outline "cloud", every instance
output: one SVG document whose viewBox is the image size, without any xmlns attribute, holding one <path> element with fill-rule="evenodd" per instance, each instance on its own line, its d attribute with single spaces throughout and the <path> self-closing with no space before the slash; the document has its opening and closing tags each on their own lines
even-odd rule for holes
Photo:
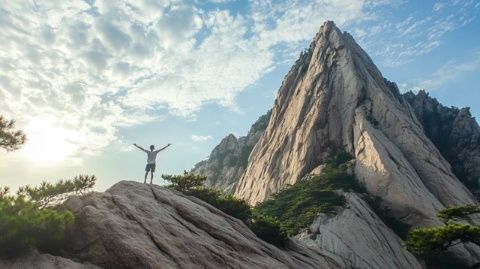
<svg viewBox="0 0 480 269">
<path fill-rule="evenodd" d="M 429 78 L 422 81 L 417 84 L 413 89 L 426 89 L 430 91 L 435 90 L 441 89 L 445 85 L 451 82 L 454 82 L 471 73 L 480 71 L 480 48 L 469 54 L 469 56 L 466 60 L 465 58 L 451 60 L 436 70 Z"/>
<path fill-rule="evenodd" d="M 228 9 L 230 5 L 216 5 L 210 9 L 199 1 L 175 0 L 145 1 L 105 0 L 88 1 L 76 0 L 71 1 L 8 1 L 0 7 L 0 103 L 2 113 L 16 117 L 20 125 L 29 126 L 40 119 L 48 118 L 48 123 L 55 126 L 71 149 L 71 157 L 98 153 L 109 144 L 122 145 L 122 140 L 117 133 L 119 129 L 149 122 L 167 113 L 192 118 L 204 105 L 214 103 L 234 110 L 237 95 L 280 64 L 291 63 L 312 38 L 323 20 L 335 20 L 338 25 L 354 31 L 363 41 L 385 32 L 392 24 L 385 23 L 375 9 L 396 3 L 393 1 L 353 0 L 342 1 L 324 0 L 253 0 L 244 4 L 249 6 L 241 11 Z M 391 40 L 380 53 L 395 61 L 430 50 L 439 44 L 442 36 L 470 19 L 470 16 L 446 18 L 443 25 L 437 17 L 419 23 L 413 19 L 395 30 L 409 36 L 423 29 L 429 29 L 407 44 L 398 41 L 399 47 L 393 45 L 397 40 Z M 447 5 L 437 11 L 449 10 Z M 434 28 L 438 24 L 444 28 Z M 406 55 L 398 55 L 400 50 Z M 426 42 L 421 36 L 427 36 Z"/>
<path fill-rule="evenodd" d="M 355 35 L 361 45 L 375 56 L 381 60 L 381 64 L 392 67 L 399 66 L 406 63 L 419 56 L 429 53 L 441 45 L 446 34 L 454 31 L 470 23 L 477 18 L 480 10 L 480 6 L 474 1 L 447 1 L 439 3 L 432 4 L 432 11 L 428 11 L 421 13 L 417 10 L 408 11 L 409 16 L 405 17 L 399 16 L 396 21 L 388 19 L 381 19 L 367 27 L 363 25 L 359 27 L 372 29 L 361 33 L 366 33 L 359 36 Z M 382 31 L 370 31 L 376 28 Z M 403 9 L 408 9 L 404 5 Z"/>
<path fill-rule="evenodd" d="M 213 137 L 208 135 L 206 136 L 196 135 L 192 135 L 191 137 L 192 141 L 197 142 L 204 142 L 210 140 L 214 139 L 213 138 Z"/>
</svg>

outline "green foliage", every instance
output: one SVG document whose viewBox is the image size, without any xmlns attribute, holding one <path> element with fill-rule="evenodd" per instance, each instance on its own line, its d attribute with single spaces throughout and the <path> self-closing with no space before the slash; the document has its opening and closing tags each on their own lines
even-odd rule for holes
<svg viewBox="0 0 480 269">
<path fill-rule="evenodd" d="M 0 189 L 0 256 L 13 256 L 21 254 L 33 247 L 45 252 L 53 252 L 61 247 L 64 241 L 64 234 L 67 227 L 73 220 L 73 214 L 68 211 L 52 207 L 62 200 L 69 194 L 76 193 L 82 193 L 93 187 L 96 178 L 92 176 L 79 176 L 72 180 L 61 181 L 55 184 L 42 183 L 39 187 L 30 187 L 28 186 L 20 188 L 17 195 L 11 195 L 8 188 Z"/>
<path fill-rule="evenodd" d="M 162 175 L 163 178 L 171 183 L 167 187 L 177 190 L 189 195 L 196 197 L 208 203 L 229 215 L 241 220 L 248 225 L 259 238 L 276 245 L 280 247 L 284 245 L 287 239 L 286 234 L 282 231 L 278 222 L 273 217 L 260 215 L 258 214 L 253 215 L 252 210 L 246 201 L 212 188 L 205 187 L 203 184 L 207 177 L 196 175 L 192 173 L 184 172 L 184 175 Z"/>
<path fill-rule="evenodd" d="M 43 251 L 51 251 L 61 245 L 63 241 L 63 235 L 67 226 L 73 219 L 73 215 L 67 211 L 58 211 L 50 209 L 40 209 L 32 202 L 21 196 L 13 196 L 8 194 L 8 190 L 4 189 L 0 198 L 0 231 L 3 231 L 0 235 L 0 256 L 11 256 L 21 254 L 31 247 L 35 247 Z"/>
<path fill-rule="evenodd" d="M 450 223 L 440 227 L 424 228 L 419 228 L 411 230 L 408 234 L 407 240 L 405 242 L 408 249 L 414 253 L 423 254 L 438 250 L 445 250 L 452 246 L 462 242 L 472 242 L 476 244 L 480 243 L 480 226 L 460 223 Z"/>
<path fill-rule="evenodd" d="M 284 247 L 287 241 L 288 237 L 286 233 L 282 229 L 280 224 L 274 217 L 265 215 L 258 214 L 254 214 L 254 218 L 251 222 L 250 225 L 251 230 L 260 238 L 267 242 L 280 247 Z"/>
<path fill-rule="evenodd" d="M 441 220 L 446 223 L 452 220 L 456 220 L 467 219 L 470 215 L 478 213 L 480 213 L 480 209 L 478 206 L 474 205 L 465 205 L 463 206 L 451 207 L 443 209 L 438 212 L 437 217 Z"/>
<path fill-rule="evenodd" d="M 421 255 L 429 266 L 433 268 L 468 268 L 457 259 L 449 259 L 448 254 L 443 251 L 457 244 L 469 242 L 480 246 L 480 226 L 471 224 L 452 222 L 456 220 L 468 219 L 470 215 L 480 212 L 479 207 L 472 205 L 459 206 L 447 208 L 440 210 L 437 216 L 444 222 L 443 226 L 412 229 L 408 234 L 405 242 L 407 249 L 414 253 Z M 442 264 L 441 260 L 446 260 Z"/>
<path fill-rule="evenodd" d="M 170 182 L 170 185 L 167 187 L 183 192 L 187 192 L 193 189 L 202 187 L 207 177 L 203 176 L 197 175 L 191 172 L 184 171 L 184 175 L 162 175 L 162 176 L 165 180 Z"/>
<path fill-rule="evenodd" d="M 25 186 L 19 188 L 17 195 L 21 197 L 25 197 L 39 208 L 44 208 L 59 204 L 72 194 L 82 194 L 92 188 L 96 182 L 96 176 L 80 175 L 71 180 L 61 180 L 55 183 L 42 182 L 40 186 L 35 187 Z"/>
<path fill-rule="evenodd" d="M 185 171 L 183 175 L 162 175 L 163 178 L 171 183 L 167 187 L 180 191 L 188 195 L 194 196 L 210 204 L 228 214 L 244 221 L 246 221 L 251 218 L 251 210 L 248 204 L 243 200 L 235 198 L 234 196 L 223 193 L 215 189 L 202 186 L 207 177 L 197 175 L 191 172 L 187 172 Z"/>
<path fill-rule="evenodd" d="M 303 228 L 308 227 L 319 213 L 335 214 L 335 207 L 344 206 L 345 202 L 343 195 L 339 194 L 336 190 L 364 192 L 364 187 L 358 183 L 354 176 L 348 174 L 346 162 L 352 158 L 348 153 L 340 153 L 333 156 L 327 160 L 327 164 L 321 176 L 307 176 L 294 184 L 275 194 L 269 199 L 256 206 L 255 211 L 263 215 L 267 215 L 275 217 L 280 223 L 285 232 L 290 235 L 295 235 Z"/>
<path fill-rule="evenodd" d="M 186 192 L 185 193 L 196 197 L 208 203 L 217 208 L 225 213 L 243 221 L 246 222 L 251 219 L 252 215 L 251 208 L 245 200 L 239 199 L 231 195 L 223 193 L 217 190 L 210 188 L 204 187 L 200 187 L 202 188 L 193 189 Z"/>
<path fill-rule="evenodd" d="M 354 158 L 352 155 L 347 152 L 343 151 L 331 155 L 327 158 L 326 162 L 327 166 L 335 168 L 337 168 L 341 165 L 345 165 L 346 163 Z"/>
<path fill-rule="evenodd" d="M 14 130 L 15 126 L 15 120 L 8 120 L 4 118 L 4 117 L 0 115 L 0 148 L 3 148 L 8 151 L 13 151 L 19 149 L 20 146 L 24 144 L 26 140 L 26 136 L 22 131 L 18 130 Z"/>
</svg>

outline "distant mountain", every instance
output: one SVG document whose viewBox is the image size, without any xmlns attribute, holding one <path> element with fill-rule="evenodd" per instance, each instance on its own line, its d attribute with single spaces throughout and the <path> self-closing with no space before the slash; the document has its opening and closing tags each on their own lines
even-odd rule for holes
<svg viewBox="0 0 480 269">
<path fill-rule="evenodd" d="M 459 109 L 455 107 L 447 107 L 442 105 L 435 99 L 430 97 L 423 89 L 416 94 L 409 92 L 404 94 L 405 99 L 410 103 L 422 125 L 426 135 L 435 145 L 450 164 L 455 174 L 475 195 L 478 201 L 480 197 L 480 127 L 475 119 L 471 115 L 469 108 L 465 108 Z"/>
<path fill-rule="evenodd" d="M 439 225 L 435 212 L 447 206 L 478 203 L 471 191 L 477 192 L 479 178 L 478 125 L 465 108 L 461 110 L 445 108 L 422 92 L 417 95 L 410 93 L 401 95 L 396 84 L 385 79 L 370 58 L 348 33 L 342 33 L 333 22 L 326 22 L 315 37 L 308 50 L 302 53 L 285 78 L 280 88 L 266 128 L 250 153 L 247 166 L 242 165 L 240 170 L 229 165 L 229 170 L 244 171 L 241 176 L 230 177 L 227 173 L 216 173 L 215 186 L 224 186 L 226 181 L 236 196 L 255 204 L 262 201 L 320 167 L 326 162 L 327 158 L 336 152 L 344 151 L 355 157 L 352 172 L 366 188 L 369 195 L 377 197 L 381 206 L 395 221 L 411 227 Z M 423 268 L 422 262 L 406 250 L 395 228 L 387 225 L 357 193 L 347 193 L 347 205 L 334 216 L 322 214 L 307 230 L 297 236 L 307 244 L 334 253 L 351 262 L 355 268 Z M 480 260 L 480 248 L 467 244 L 457 246 L 450 252 L 468 264 Z M 207 174 L 212 171 L 206 168 L 199 173 Z M 217 157 L 214 162 L 221 162 L 222 158 Z"/>
<path fill-rule="evenodd" d="M 271 114 L 271 110 L 268 113 L 260 117 L 252 126 L 247 135 L 239 138 L 237 138 L 232 134 L 229 135 L 222 140 L 219 145 L 214 148 L 208 159 L 200 162 L 192 169 L 192 172 L 207 176 L 206 185 L 222 190 L 228 193 L 232 193 L 236 183 L 244 171 L 248 163 L 248 158 L 253 148 L 260 138 L 266 128 Z"/>
</svg>

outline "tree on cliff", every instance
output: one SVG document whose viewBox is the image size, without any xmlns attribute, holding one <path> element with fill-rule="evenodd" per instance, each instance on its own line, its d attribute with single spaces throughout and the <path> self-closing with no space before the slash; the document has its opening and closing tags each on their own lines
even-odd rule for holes
<svg viewBox="0 0 480 269">
<path fill-rule="evenodd" d="M 8 151 L 13 151 L 19 149 L 20 146 L 24 144 L 26 140 L 26 136 L 23 132 L 19 130 L 15 130 L 15 120 L 8 120 L 0 115 L 0 148 L 4 148 Z"/>
<path fill-rule="evenodd" d="M 417 228 L 410 231 L 405 242 L 408 249 L 413 252 L 421 255 L 444 251 L 451 247 L 461 243 L 465 243 L 469 242 L 480 246 L 480 226 L 468 223 L 472 215 L 480 213 L 480 207 L 473 205 L 465 205 L 463 206 L 451 207 L 440 210 L 437 215 L 438 218 L 443 221 L 444 225 L 439 227 Z"/>
</svg>

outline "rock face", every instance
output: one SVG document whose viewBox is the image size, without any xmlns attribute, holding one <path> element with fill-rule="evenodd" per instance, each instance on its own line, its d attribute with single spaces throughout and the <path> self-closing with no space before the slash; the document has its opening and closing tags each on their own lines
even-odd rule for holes
<svg viewBox="0 0 480 269">
<path fill-rule="evenodd" d="M 371 193 L 384 199 L 401 218 L 410 218 L 414 225 L 431 224 L 431 219 L 435 219 L 435 211 L 442 206 L 474 202 L 472 195 L 451 171 L 450 166 L 426 135 L 407 101 L 400 95 L 395 85 L 384 78 L 368 56 L 355 42 L 349 34 L 343 33 L 331 22 L 327 22 L 321 28 L 307 52 L 302 55 L 285 79 L 279 91 L 268 127 L 252 152 L 249 163 L 237 186 L 235 194 L 246 199 L 253 204 L 263 200 L 286 185 L 291 184 L 322 163 L 331 152 L 337 149 L 346 150 L 357 158 L 357 176 L 364 182 Z M 417 222 L 421 219 L 425 219 L 427 223 Z M 404 172 L 409 173 L 408 177 L 403 176 Z M 410 191 L 403 190 L 409 185 Z M 409 212 L 414 212 L 418 217 L 414 216 Z"/>
<path fill-rule="evenodd" d="M 321 28 L 307 51 L 302 54 L 285 78 L 277 96 L 267 128 L 251 152 L 247 165 L 234 190 L 235 195 L 255 204 L 266 199 L 272 194 L 295 182 L 313 170 L 319 170 L 328 156 L 337 151 L 347 151 L 356 158 L 354 172 L 358 180 L 364 184 L 369 194 L 378 198 L 395 219 L 413 227 L 437 225 L 436 211 L 447 206 L 476 203 L 475 198 L 453 171 L 441 148 L 432 135 L 425 132 L 427 127 L 417 108 L 408 96 L 402 96 L 395 84 L 385 79 L 366 53 L 360 48 L 348 33 L 343 33 L 331 22 L 327 22 Z M 366 205 L 353 196 L 348 198 L 349 208 L 331 220 L 321 217 L 307 235 L 300 238 L 309 244 L 337 254 L 352 262 L 351 266 L 361 268 L 418 268 L 419 264 L 409 252 L 404 251 L 401 242 L 391 229 L 386 226 Z M 478 147 L 477 125 L 470 120 L 468 113 L 460 111 L 453 116 L 459 131 L 454 138 L 459 140 L 455 159 L 464 160 L 471 158 L 460 170 L 466 173 L 475 180 L 476 157 L 475 151 Z M 455 249 L 455 254 L 464 260 L 472 262 L 480 257 L 480 248 L 464 245 Z M 354 242 L 368 239 L 371 244 L 367 247 Z M 358 222 L 369 226 L 358 229 Z"/>
<path fill-rule="evenodd" d="M 356 193 L 346 193 L 345 196 L 347 204 L 334 218 L 322 213 L 307 230 L 296 237 L 310 246 L 329 250 L 338 255 L 353 268 L 423 268 L 413 255 L 403 248 L 401 239 L 390 230 L 376 215 L 365 202 Z"/>
<path fill-rule="evenodd" d="M 100 269 L 99 267 L 92 265 L 83 264 L 79 263 L 73 261 L 62 257 L 54 256 L 47 254 L 40 254 L 37 252 L 32 251 L 31 253 L 12 259 L 6 259 L 4 260 L 0 259 L 0 268 L 5 269 Z"/>
<path fill-rule="evenodd" d="M 474 118 L 470 114 L 469 108 L 464 108 L 460 109 L 453 107 L 449 108 L 442 105 L 435 99 L 428 96 L 426 92 L 422 90 L 415 94 L 411 92 L 404 94 L 405 99 L 410 103 L 423 127 L 427 136 L 436 146 L 451 165 L 454 173 L 476 196 L 478 201 L 480 197 L 480 127 Z"/>
<path fill-rule="evenodd" d="M 281 250 L 259 239 L 240 221 L 225 214 L 201 200 L 159 187 L 132 182 L 123 181 L 115 185 L 104 193 L 93 193 L 81 198 L 72 197 L 64 205 L 75 213 L 75 222 L 70 235 L 71 247 L 65 251 L 71 256 L 77 259 L 90 262 L 104 268 L 266 268 L 346 268 L 341 260 L 319 250 L 310 249 L 294 240 L 289 243 L 287 249 Z"/>
<path fill-rule="evenodd" d="M 238 138 L 238 139 L 232 134 L 223 139 L 219 145 L 214 148 L 208 160 L 200 161 L 192 170 L 192 172 L 202 175 L 207 176 L 206 185 L 210 186 L 228 193 L 233 193 L 236 184 L 243 173 L 248 162 L 248 158 L 253 148 L 263 133 L 269 121 L 271 112 L 269 111 L 268 113 L 262 116 L 254 123 L 246 136 Z"/>
</svg>

